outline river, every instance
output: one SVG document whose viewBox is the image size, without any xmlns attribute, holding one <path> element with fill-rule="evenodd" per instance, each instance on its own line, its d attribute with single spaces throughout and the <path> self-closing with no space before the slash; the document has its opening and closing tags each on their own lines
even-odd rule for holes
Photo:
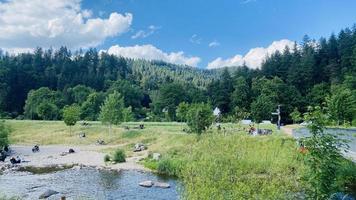
<svg viewBox="0 0 356 200">
<path fill-rule="evenodd" d="M 152 200 L 172 200 L 179 199 L 178 185 L 176 179 L 161 177 L 152 173 L 135 171 L 131 170 L 127 171 L 126 170 L 119 172 L 99 170 L 91 168 L 84 168 L 82 169 L 69 169 L 53 173 L 43 174 L 33 174 L 26 172 L 22 172 L 14 171 L 0 175 L 0 194 L 10 197 L 16 196 L 22 199 L 37 199 L 42 193 L 48 189 L 52 189 L 61 193 L 51 197 L 48 199 L 58 199 L 62 196 L 66 196 L 69 199 L 84 199 L 107 200 L 114 200 L 118 199 L 127 200 L 143 199 Z M 139 183 L 146 180 L 159 181 L 169 183 L 171 187 L 166 189 L 154 187 L 149 188 L 139 187 Z"/>
<path fill-rule="evenodd" d="M 328 128 L 323 131 L 326 133 L 328 133 L 339 136 L 338 137 L 338 138 L 347 140 L 347 144 L 349 145 L 349 149 L 348 152 L 345 153 L 345 155 L 355 161 L 356 161 L 356 129 L 336 128 Z M 306 128 L 300 128 L 298 129 L 293 129 L 293 131 L 292 133 L 294 137 L 298 139 L 299 138 L 311 136 L 311 135 L 308 129 Z"/>
</svg>

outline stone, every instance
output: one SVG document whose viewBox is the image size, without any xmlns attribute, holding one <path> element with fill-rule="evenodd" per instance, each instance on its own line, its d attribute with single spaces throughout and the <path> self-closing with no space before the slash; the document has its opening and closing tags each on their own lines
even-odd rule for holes
<svg viewBox="0 0 356 200">
<path fill-rule="evenodd" d="M 153 153 L 152 157 L 154 161 L 155 160 L 157 161 L 161 158 L 161 154 L 159 153 Z"/>
<path fill-rule="evenodd" d="M 170 188 L 170 184 L 162 182 L 155 182 L 154 185 L 155 187 L 164 188 Z"/>
<path fill-rule="evenodd" d="M 144 182 L 140 182 L 139 185 L 139 186 L 146 187 L 151 187 L 155 184 L 151 181 L 142 181 Z"/>
<path fill-rule="evenodd" d="M 74 166 L 72 169 L 76 170 L 80 170 L 81 168 L 81 166 L 77 165 L 78 166 Z"/>
<path fill-rule="evenodd" d="M 39 199 L 44 199 L 56 194 L 59 194 L 59 192 L 49 189 L 44 192 L 44 193 L 39 196 Z"/>
<path fill-rule="evenodd" d="M 135 143 L 134 150 L 132 151 L 137 152 L 146 150 L 146 146 L 145 145 L 141 143 L 137 143 L 136 145 Z"/>
<path fill-rule="evenodd" d="M 99 145 L 105 145 L 105 141 L 100 139 L 99 140 L 98 139 L 96 143 Z"/>
</svg>

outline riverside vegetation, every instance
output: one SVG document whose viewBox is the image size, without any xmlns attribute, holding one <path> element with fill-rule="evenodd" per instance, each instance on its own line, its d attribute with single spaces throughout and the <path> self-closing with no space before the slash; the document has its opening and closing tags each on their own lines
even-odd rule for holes
<svg viewBox="0 0 356 200">
<path fill-rule="evenodd" d="M 210 128 L 200 135 L 184 133 L 183 129 L 189 128 L 183 123 L 162 123 L 148 122 L 144 123 L 146 129 L 136 130 L 127 130 L 123 127 L 135 127 L 138 123 L 125 123 L 113 126 L 111 136 L 107 132 L 107 127 L 97 122 L 89 122 L 90 126 L 84 127 L 79 124 L 73 125 L 71 135 L 64 123 L 59 121 L 23 121 L 7 120 L 6 124 L 12 131 L 9 137 L 10 143 L 21 144 L 72 144 L 79 145 L 92 144 L 99 138 L 104 138 L 108 143 L 108 148 L 101 150 L 106 153 L 114 155 L 118 145 L 125 151 L 118 152 L 120 159 L 124 152 L 128 157 L 132 156 L 132 148 L 136 142 L 148 144 L 149 156 L 140 162 L 145 166 L 159 173 L 178 177 L 183 184 L 182 197 L 188 199 L 247 199 L 251 198 L 276 199 L 306 199 L 316 187 L 309 181 L 311 169 L 307 162 L 308 155 L 301 153 L 295 140 L 275 129 L 273 125 L 260 125 L 261 128 L 271 128 L 275 132 L 271 135 L 255 137 L 249 136 L 242 125 L 229 123 L 222 124 L 223 129 Z M 355 191 L 355 176 L 356 168 L 355 164 L 335 154 L 339 161 L 333 164 L 336 168 L 333 180 L 329 189 L 323 195 L 338 192 L 343 192 L 351 194 Z M 157 161 L 152 159 L 152 152 L 162 153 L 162 158 Z M 76 133 L 86 131 L 86 138 L 81 140 Z M 54 139 L 53 135 L 62 139 Z"/>
</svg>

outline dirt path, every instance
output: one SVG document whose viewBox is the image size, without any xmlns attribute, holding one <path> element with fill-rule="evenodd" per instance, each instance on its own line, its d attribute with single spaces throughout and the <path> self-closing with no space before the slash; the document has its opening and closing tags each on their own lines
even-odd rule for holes
<svg viewBox="0 0 356 200">
<path fill-rule="evenodd" d="M 125 163 L 111 164 L 106 164 L 104 161 L 104 156 L 107 154 L 99 152 L 99 151 L 106 148 L 114 147 L 118 147 L 118 145 L 112 146 L 98 146 L 94 145 L 82 146 L 66 146 L 54 145 L 40 146 L 40 151 L 36 153 L 31 152 L 32 147 L 23 145 L 13 145 L 11 147 L 12 153 L 11 157 L 14 156 L 14 157 L 19 156 L 23 162 L 19 165 L 24 166 L 43 167 L 57 165 L 81 165 L 94 167 L 99 168 L 104 168 L 116 170 L 136 170 L 149 171 L 149 169 L 145 168 L 141 165 L 137 163 L 140 159 L 147 157 L 147 151 L 136 153 L 131 157 L 127 158 Z M 75 153 L 63 155 L 63 152 L 67 152 L 70 148 L 74 149 Z M 10 156 L 6 158 L 5 163 L 0 163 L 4 165 L 9 163 Z"/>
<path fill-rule="evenodd" d="M 286 126 L 282 126 L 281 128 L 282 132 L 290 136 L 293 136 L 293 128 Z"/>
</svg>

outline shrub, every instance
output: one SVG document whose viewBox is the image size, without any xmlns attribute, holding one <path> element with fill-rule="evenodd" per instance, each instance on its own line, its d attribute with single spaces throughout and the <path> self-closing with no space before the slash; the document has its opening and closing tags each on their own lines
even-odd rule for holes
<svg viewBox="0 0 356 200">
<path fill-rule="evenodd" d="M 160 175 L 161 174 L 172 176 L 179 176 L 181 169 L 182 169 L 183 163 L 181 160 L 173 158 L 164 158 L 158 162 L 157 171 Z"/>
<path fill-rule="evenodd" d="M 104 158 L 104 162 L 109 162 L 111 159 L 109 155 L 105 155 Z"/>
<path fill-rule="evenodd" d="M 198 134 L 200 134 L 210 127 L 213 121 L 213 113 L 211 107 L 207 104 L 203 103 L 199 103 L 197 104 L 193 104 L 191 105 L 187 114 L 187 123 L 190 129 L 194 132 Z"/>
<path fill-rule="evenodd" d="M 121 163 L 126 161 L 126 158 L 125 160 L 126 156 L 124 150 L 120 149 L 117 149 L 114 153 L 113 157 L 113 161 L 116 163 Z"/>
<path fill-rule="evenodd" d="M 305 163 L 308 167 L 306 178 L 307 182 L 310 186 L 309 194 L 312 199 L 327 199 L 333 193 L 337 191 L 336 184 L 335 180 L 337 179 L 337 171 L 340 167 L 343 159 L 342 154 L 340 149 L 347 147 L 343 140 L 339 139 L 338 136 L 330 134 L 324 132 L 325 125 L 327 121 L 327 116 L 320 107 L 309 108 L 309 112 L 305 114 L 305 121 L 313 122 L 308 125 L 309 132 L 311 132 L 312 136 L 305 138 L 303 142 L 308 150 L 308 152 L 306 155 Z"/>
<path fill-rule="evenodd" d="M 356 196 L 356 164 L 351 161 L 347 160 L 344 160 L 341 164 L 341 165 L 337 172 L 337 177 L 336 184 L 339 191 L 342 191 L 346 193 L 351 194 L 354 196 Z"/>
</svg>

